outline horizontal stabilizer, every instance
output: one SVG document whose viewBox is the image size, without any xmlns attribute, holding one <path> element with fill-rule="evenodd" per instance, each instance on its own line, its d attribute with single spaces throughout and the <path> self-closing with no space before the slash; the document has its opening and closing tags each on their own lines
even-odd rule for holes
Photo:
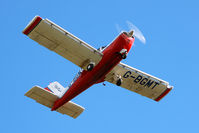
<svg viewBox="0 0 199 133">
<path fill-rule="evenodd" d="M 33 88 L 28 91 L 25 95 L 26 96 L 32 99 L 33 99 L 37 102 L 41 104 L 50 108 L 52 108 L 54 103 L 58 98 L 59 97 L 54 94 L 38 86 L 34 86 Z M 74 118 L 77 118 L 84 110 L 84 108 L 79 105 L 76 104 L 70 101 L 66 103 L 58 109 L 56 111 L 60 113 L 68 115 Z"/>
</svg>

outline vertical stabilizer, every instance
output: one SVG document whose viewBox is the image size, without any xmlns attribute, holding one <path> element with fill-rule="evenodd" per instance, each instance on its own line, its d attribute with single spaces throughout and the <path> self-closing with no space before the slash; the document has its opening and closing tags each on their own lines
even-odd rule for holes
<svg viewBox="0 0 199 133">
<path fill-rule="evenodd" d="M 51 83 L 47 86 L 49 87 L 44 88 L 47 90 L 56 95 L 60 98 L 63 96 L 68 89 L 68 88 L 69 87 L 65 88 L 60 84 L 56 81 Z"/>
</svg>

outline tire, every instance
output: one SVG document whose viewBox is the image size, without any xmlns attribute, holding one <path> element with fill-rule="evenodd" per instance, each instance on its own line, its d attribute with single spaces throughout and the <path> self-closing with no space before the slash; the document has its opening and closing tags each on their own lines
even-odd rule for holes
<svg viewBox="0 0 199 133">
<path fill-rule="evenodd" d="M 126 59 L 127 55 L 126 53 L 125 53 L 121 55 L 122 59 Z"/>
<path fill-rule="evenodd" d="M 92 63 L 87 66 L 87 71 L 92 71 L 93 67 L 94 69 L 94 64 Z"/>
<path fill-rule="evenodd" d="M 118 79 L 118 81 L 116 83 L 117 86 L 121 86 L 122 82 L 122 79 Z"/>
</svg>

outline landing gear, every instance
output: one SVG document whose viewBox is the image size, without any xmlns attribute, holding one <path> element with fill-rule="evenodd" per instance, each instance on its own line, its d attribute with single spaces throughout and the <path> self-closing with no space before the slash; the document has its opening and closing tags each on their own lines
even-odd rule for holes
<svg viewBox="0 0 199 133">
<path fill-rule="evenodd" d="M 126 59 L 127 55 L 127 53 L 124 53 L 121 55 L 122 59 Z"/>
<path fill-rule="evenodd" d="M 117 86 L 121 86 L 121 85 L 123 81 L 121 76 L 116 73 L 113 73 L 113 84 L 114 82 Z"/>
<path fill-rule="evenodd" d="M 121 55 L 122 59 L 126 59 L 127 55 L 127 49 L 123 49 L 118 53 Z"/>
<path fill-rule="evenodd" d="M 87 67 L 87 71 L 90 71 L 94 68 L 95 64 L 95 63 L 91 62 Z"/>
<path fill-rule="evenodd" d="M 121 86 L 122 82 L 122 80 L 123 79 L 119 78 L 116 83 L 117 86 Z"/>
</svg>

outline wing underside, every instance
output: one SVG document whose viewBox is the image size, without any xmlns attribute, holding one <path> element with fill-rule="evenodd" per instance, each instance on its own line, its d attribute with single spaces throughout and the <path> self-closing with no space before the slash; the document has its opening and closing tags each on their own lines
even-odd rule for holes
<svg viewBox="0 0 199 133">
<path fill-rule="evenodd" d="M 120 63 L 109 73 L 108 73 L 105 80 L 111 83 L 116 84 L 118 77 L 121 77 L 122 81 L 121 87 L 125 88 L 129 90 L 137 93 L 147 97 L 156 101 L 160 101 L 165 95 L 169 93 L 169 92 L 173 87 L 169 85 L 169 83 L 160 79 L 143 72 L 139 70 L 122 63 Z"/>
<path fill-rule="evenodd" d="M 87 62 L 95 62 L 96 65 L 101 59 L 103 54 L 91 46 L 60 27 L 49 20 L 47 19 L 42 19 L 41 17 L 37 16 L 27 25 L 28 26 L 24 29 L 23 33 L 29 37 L 33 40 L 37 42 L 41 45 L 47 48 L 52 51 L 53 51 L 72 62 L 85 70 L 85 66 L 89 63 Z"/>
</svg>

